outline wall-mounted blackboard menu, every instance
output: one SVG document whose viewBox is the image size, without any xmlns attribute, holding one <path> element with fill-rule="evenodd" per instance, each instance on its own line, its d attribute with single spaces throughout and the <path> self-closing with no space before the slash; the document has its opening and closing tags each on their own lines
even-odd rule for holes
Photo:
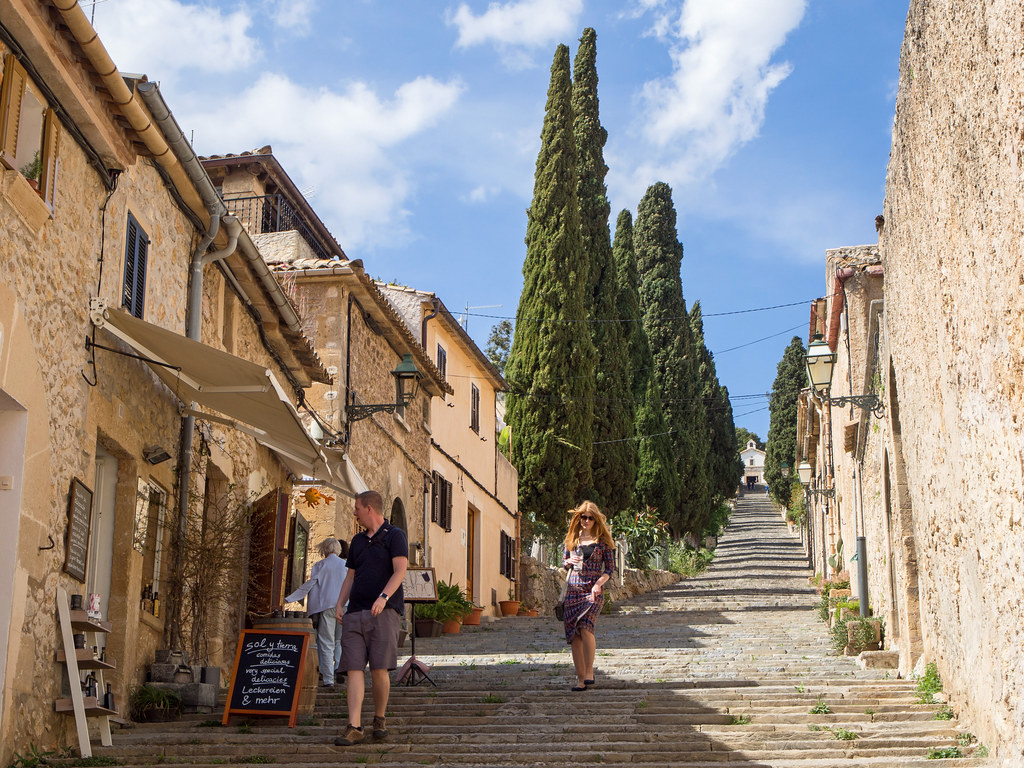
<svg viewBox="0 0 1024 768">
<path fill-rule="evenodd" d="M 229 693 L 222 722 L 226 726 L 231 714 L 252 714 L 289 716 L 289 726 L 295 727 L 309 634 L 304 632 L 257 630 L 243 630 L 239 639 Z"/>
<path fill-rule="evenodd" d="M 68 521 L 66 533 L 66 552 L 64 570 L 73 578 L 83 583 L 85 582 L 92 508 L 93 493 L 78 479 L 74 478 L 71 483 L 68 506 Z"/>
</svg>

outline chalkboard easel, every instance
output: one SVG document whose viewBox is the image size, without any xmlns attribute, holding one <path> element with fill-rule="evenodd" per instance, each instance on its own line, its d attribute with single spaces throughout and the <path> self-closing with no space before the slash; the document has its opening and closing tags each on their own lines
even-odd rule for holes
<svg viewBox="0 0 1024 768">
<path fill-rule="evenodd" d="M 308 632 L 276 630 L 244 629 L 239 638 L 222 724 L 227 725 L 231 714 L 289 716 L 289 727 L 295 727 L 297 718 L 302 680 L 309 641 Z"/>
</svg>

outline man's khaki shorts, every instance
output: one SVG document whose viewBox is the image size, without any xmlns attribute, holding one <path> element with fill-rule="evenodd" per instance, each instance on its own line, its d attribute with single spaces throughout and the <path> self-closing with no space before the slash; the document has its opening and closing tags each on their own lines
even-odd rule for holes
<svg viewBox="0 0 1024 768">
<path fill-rule="evenodd" d="M 342 663 L 347 671 L 362 671 L 368 663 L 371 670 L 393 670 L 397 668 L 397 646 L 400 623 L 400 617 L 396 610 L 386 607 L 379 616 L 374 617 L 370 610 L 345 613 L 342 622 Z"/>
</svg>

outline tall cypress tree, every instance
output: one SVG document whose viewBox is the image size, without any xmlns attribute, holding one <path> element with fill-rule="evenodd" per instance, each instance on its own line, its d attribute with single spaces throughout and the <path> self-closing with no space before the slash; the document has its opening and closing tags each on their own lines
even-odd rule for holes
<svg viewBox="0 0 1024 768">
<path fill-rule="evenodd" d="M 790 469 L 791 475 L 795 470 L 798 398 L 806 379 L 805 358 L 806 351 L 800 336 L 794 336 L 785 351 L 777 367 L 777 375 L 773 384 L 769 408 L 770 418 L 766 449 L 764 477 L 773 497 L 787 508 L 790 502 L 790 479 L 783 479 L 782 468 L 785 463 Z"/>
<path fill-rule="evenodd" d="M 726 388 L 719 383 L 713 356 L 705 345 L 701 305 L 696 300 L 689 313 L 690 324 L 697 353 L 697 366 L 707 418 L 709 446 L 708 467 L 714 504 L 735 494 L 739 479 L 737 470 L 739 459 L 736 447 L 736 438 L 731 405 Z"/>
<path fill-rule="evenodd" d="M 536 163 L 534 195 L 528 213 L 523 289 L 517 311 L 516 325 L 506 375 L 510 388 L 507 416 L 512 429 L 511 458 L 519 473 L 520 509 L 530 518 L 550 527 L 552 534 L 564 528 L 565 514 L 591 486 L 591 435 L 594 396 L 593 349 L 584 306 L 590 268 L 582 248 L 577 190 L 577 155 L 573 131 L 569 49 L 560 44 L 553 60 L 539 155 Z"/>
<path fill-rule="evenodd" d="M 574 62 L 572 103 L 579 172 L 577 185 L 583 250 L 590 269 L 587 287 L 587 303 L 590 309 L 590 329 L 594 348 L 597 398 L 594 403 L 592 477 L 595 500 L 612 514 L 629 506 L 635 477 L 635 454 L 629 442 L 632 430 L 633 408 L 628 396 L 623 367 L 625 352 L 622 329 L 617 316 L 617 279 L 609 228 L 610 209 L 605 181 L 608 169 L 602 156 L 608 132 L 600 125 L 596 57 L 596 31 L 588 27 L 583 32 Z"/>
<path fill-rule="evenodd" d="M 653 372 L 654 363 L 647 337 L 640 319 L 639 281 L 633 244 L 633 221 L 629 210 L 622 210 L 617 219 L 613 249 L 618 285 L 618 311 L 622 320 L 629 395 L 635 407 L 634 426 L 635 440 L 631 443 L 636 457 L 636 477 L 632 508 L 639 510 L 654 508 L 660 517 L 676 507 L 679 490 L 679 477 L 676 470 L 671 437 L 666 426 L 660 389 Z"/>
<path fill-rule="evenodd" d="M 639 205 L 634 241 L 640 280 L 640 294 L 645 328 L 655 363 L 654 371 L 664 398 L 667 425 L 672 432 L 680 483 L 680 497 L 671 517 L 663 517 L 677 535 L 689 530 L 699 534 L 710 512 L 710 485 L 706 471 L 708 444 L 705 412 L 701 401 L 695 361 L 695 350 L 682 292 L 680 273 L 683 250 L 676 233 L 676 215 L 669 186 L 661 181 L 649 187 Z"/>
</svg>

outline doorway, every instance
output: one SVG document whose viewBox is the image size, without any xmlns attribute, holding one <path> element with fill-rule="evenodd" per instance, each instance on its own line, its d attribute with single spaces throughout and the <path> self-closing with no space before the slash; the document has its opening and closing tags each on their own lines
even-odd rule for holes
<svg viewBox="0 0 1024 768">
<path fill-rule="evenodd" d="M 12 597 L 18 546 L 28 414 L 27 410 L 5 392 L 0 389 L 0 474 L 3 488 L 0 492 L 0 529 L 5 533 L 0 539 L 0 583 L 9 587 L 0 591 L 0 681 L 6 680 L 6 665 L 13 607 Z M 4 713 L 3 685 L 0 685 L 0 722 Z"/>
<path fill-rule="evenodd" d="M 93 511 L 90 525 L 88 557 L 85 589 L 87 594 L 97 594 L 99 598 L 99 609 L 104 619 L 109 618 L 115 519 L 115 503 L 118 468 L 118 459 L 97 444 L 93 485 Z M 105 645 L 105 636 L 97 638 Z"/>
<path fill-rule="evenodd" d="M 467 512 L 467 537 L 466 586 L 466 593 L 469 600 L 475 604 L 480 604 L 475 595 L 475 576 L 478 545 L 478 533 L 479 511 L 469 505 Z"/>
</svg>

